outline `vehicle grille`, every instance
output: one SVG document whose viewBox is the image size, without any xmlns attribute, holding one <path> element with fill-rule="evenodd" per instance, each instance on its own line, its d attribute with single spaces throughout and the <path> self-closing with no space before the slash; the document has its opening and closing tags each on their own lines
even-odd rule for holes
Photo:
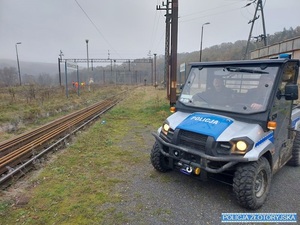
<svg viewBox="0 0 300 225">
<path fill-rule="evenodd" d="M 183 130 L 180 130 L 178 138 L 179 142 L 178 144 L 184 146 L 199 150 L 200 151 L 205 152 L 205 150 L 206 142 L 208 137 L 209 136 L 196 133 Z"/>
</svg>

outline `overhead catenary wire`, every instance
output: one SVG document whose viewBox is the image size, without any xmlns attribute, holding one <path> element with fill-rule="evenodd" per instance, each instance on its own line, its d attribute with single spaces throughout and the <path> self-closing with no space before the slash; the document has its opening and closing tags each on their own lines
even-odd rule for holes
<svg viewBox="0 0 300 225">
<path fill-rule="evenodd" d="M 205 18 L 217 15 L 219 15 L 234 11 L 240 10 L 240 6 L 239 8 L 235 8 L 230 10 L 219 12 L 220 13 L 209 14 L 201 16 L 200 16 L 193 18 L 185 20 L 182 20 L 180 16 L 180 21 L 178 22 L 188 22 L 202 18 Z"/>
<path fill-rule="evenodd" d="M 192 13 L 184 15 L 184 14 L 179 17 L 183 18 L 181 17 L 187 17 L 197 14 L 201 14 L 206 12 L 215 10 L 221 8 L 223 9 L 225 6 L 229 6 L 238 3 L 236 2 L 234 3 L 228 4 L 212 8 L 207 9 Z M 240 3 L 240 2 L 241 1 L 237 2 Z"/>
<path fill-rule="evenodd" d="M 162 43 L 164 39 L 165 34 L 163 32 L 158 40 L 157 44 L 153 47 L 154 52 L 156 52 L 157 49 L 162 45 L 164 44 Z"/>
<path fill-rule="evenodd" d="M 75 0 L 75 1 L 78 6 L 82 11 L 91 23 L 93 26 L 101 36 L 110 48 L 111 49 L 121 58 L 122 58 L 119 53 L 115 50 L 108 40 L 106 39 L 104 35 L 98 27 L 93 21 L 87 13 L 79 3 L 77 0 Z"/>
<path fill-rule="evenodd" d="M 161 12 L 159 13 L 160 17 L 159 15 L 159 21 L 157 23 L 157 28 L 155 32 L 155 37 L 156 37 L 153 43 L 152 42 L 152 46 L 151 46 L 154 52 L 156 52 L 159 47 L 161 47 L 163 41 L 165 36 L 165 33 L 163 32 L 159 33 L 158 30 L 158 26 L 161 20 L 164 19 L 164 18 Z"/>
<path fill-rule="evenodd" d="M 199 19 L 199 18 L 203 18 L 212 16 L 217 15 L 224 14 L 228 12 L 239 10 L 242 8 L 240 7 L 235 8 L 228 10 L 223 10 L 219 12 L 208 14 L 204 14 L 211 11 L 214 11 L 219 8 L 224 9 L 224 7 L 233 5 L 239 3 L 240 5 L 240 1 L 232 3 L 220 6 L 203 10 L 193 13 L 180 15 L 180 22 L 187 22 Z M 195 16 L 197 17 L 191 18 L 188 17 L 192 17 Z M 202 16 L 199 16 L 200 15 Z"/>
<path fill-rule="evenodd" d="M 158 13 L 156 9 L 155 14 L 152 30 L 151 37 L 150 41 L 151 39 L 150 47 L 149 45 L 149 50 L 152 50 L 155 42 L 156 42 L 157 32 L 158 34 L 158 29 L 161 17 L 161 13 Z"/>
</svg>

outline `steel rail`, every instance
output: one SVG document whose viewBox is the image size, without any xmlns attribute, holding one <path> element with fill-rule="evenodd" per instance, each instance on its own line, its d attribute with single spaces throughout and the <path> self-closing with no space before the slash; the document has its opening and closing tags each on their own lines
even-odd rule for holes
<svg viewBox="0 0 300 225">
<path fill-rule="evenodd" d="M 72 118 L 76 117 L 86 110 L 94 108 L 98 106 L 98 104 L 102 104 L 100 102 L 81 110 L 77 111 L 53 121 L 41 127 L 18 136 L 12 139 L 0 143 L 0 157 L 6 154 L 8 150 L 12 151 L 13 149 L 18 147 L 18 143 L 20 143 L 20 145 L 24 145 L 24 142 L 29 141 L 32 136 L 36 136 L 44 131 L 45 131 L 57 126 L 62 123 Z"/>
<path fill-rule="evenodd" d="M 60 143 L 66 139 L 74 133 L 81 129 L 88 124 L 97 118 L 108 110 L 114 106 L 115 105 L 112 105 L 105 110 L 99 113 L 83 124 L 77 128 L 60 139 L 45 149 L 37 155 L 33 157 L 24 163 L 20 165 L 16 168 L 0 178 L 0 184 L 4 183 L 8 179 L 16 174 L 27 166 L 31 164 L 36 160 L 51 150 Z"/>
<path fill-rule="evenodd" d="M 0 146 L 7 146 L 9 147 L 1 147 L 2 151 L 7 152 L 0 159 L 0 174 L 8 173 L 6 175 L 2 175 L 0 182 L 1 183 L 8 179 L 11 176 L 20 171 L 23 167 L 27 165 L 35 159 L 39 157 L 62 141 L 81 128 L 117 104 L 121 99 L 114 96 L 110 98 L 86 108 L 70 114 L 48 124 L 31 132 L 24 133 L 24 137 L 19 136 L 14 140 L 7 141 L 2 145 L 2 142 Z M 20 145 L 23 141 L 23 145 L 8 153 L 8 149 L 15 145 Z M 45 149 L 45 145 L 51 141 L 55 141 L 58 137 L 60 139 Z M 19 166 L 10 171 L 9 169 L 13 167 L 17 165 Z M 33 155 L 35 150 L 38 152 L 37 155 Z M 61 138 L 62 135 L 65 135 L 65 138 Z M 41 150 L 42 147 L 45 150 Z M 26 160 L 25 164 L 24 162 L 25 158 Z"/>
<path fill-rule="evenodd" d="M 97 109 L 98 108 L 93 108 L 93 109 L 88 111 L 88 112 L 73 118 L 73 119 L 65 121 L 66 122 L 62 124 L 51 130 L 46 133 L 44 133 L 40 136 L 27 144 L 24 145 L 17 150 L 10 153 L 1 158 L 0 159 L 0 171 L 1 173 L 1 168 L 4 169 L 6 165 L 11 163 L 30 151 L 34 148 L 42 145 L 49 140 L 50 140 L 56 137 L 60 134 L 64 132 L 82 121 L 86 119 L 90 116 L 94 114 Z M 106 106 L 108 104 L 110 104 L 110 102 L 102 102 L 98 107 L 102 108 Z"/>
</svg>

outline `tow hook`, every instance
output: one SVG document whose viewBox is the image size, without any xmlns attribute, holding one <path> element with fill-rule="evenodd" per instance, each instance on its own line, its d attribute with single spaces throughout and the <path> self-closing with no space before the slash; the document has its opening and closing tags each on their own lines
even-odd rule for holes
<svg viewBox="0 0 300 225">
<path fill-rule="evenodd" d="M 186 171 L 189 173 L 191 173 L 193 170 L 193 168 L 189 166 L 190 167 L 186 167 Z"/>
<path fill-rule="evenodd" d="M 192 173 L 193 169 L 191 166 L 187 166 L 186 168 L 181 168 L 180 171 L 185 174 L 190 175 Z"/>
</svg>

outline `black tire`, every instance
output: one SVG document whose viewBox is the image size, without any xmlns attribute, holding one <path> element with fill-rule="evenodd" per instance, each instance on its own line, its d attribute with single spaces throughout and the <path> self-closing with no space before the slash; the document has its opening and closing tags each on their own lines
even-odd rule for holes
<svg viewBox="0 0 300 225">
<path fill-rule="evenodd" d="M 168 166 L 168 162 L 169 162 L 168 158 L 163 155 L 160 151 L 160 150 L 159 146 L 157 142 L 155 142 L 151 151 L 150 157 L 151 161 L 152 164 L 155 169 L 160 172 L 166 172 L 171 169 Z"/>
<path fill-rule="evenodd" d="M 233 191 L 238 202 L 242 206 L 249 209 L 257 209 L 261 207 L 266 200 L 268 194 L 270 189 L 272 175 L 270 165 L 268 161 L 265 157 L 261 157 L 258 161 L 252 162 L 238 166 L 235 172 L 233 180 Z"/>
<path fill-rule="evenodd" d="M 292 158 L 289 160 L 288 165 L 293 166 L 300 166 L 300 132 L 298 131 L 296 131 L 296 135 L 293 143 L 292 152 Z"/>
</svg>

